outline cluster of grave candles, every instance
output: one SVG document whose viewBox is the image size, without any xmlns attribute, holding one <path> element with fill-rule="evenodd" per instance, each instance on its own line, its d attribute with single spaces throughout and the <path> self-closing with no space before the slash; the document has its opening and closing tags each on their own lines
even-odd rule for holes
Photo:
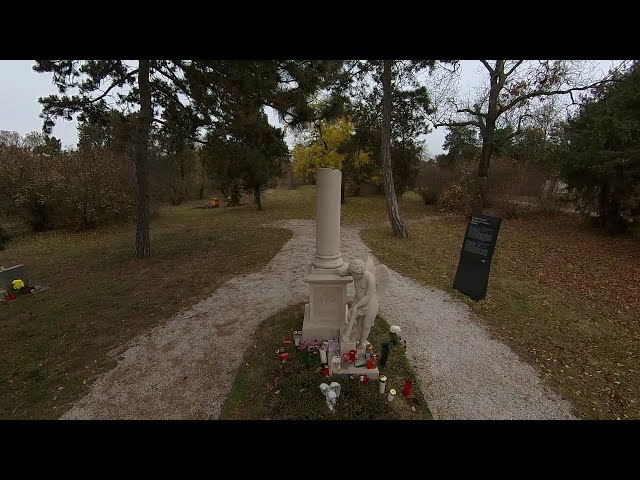
<svg viewBox="0 0 640 480">
<path fill-rule="evenodd" d="M 327 355 L 329 350 L 336 351 L 338 348 L 338 340 L 334 339 L 329 341 L 324 341 L 320 344 L 316 338 L 312 342 L 306 343 L 302 341 L 302 331 L 293 331 L 294 344 L 300 350 L 305 349 L 310 352 L 319 352 L 320 356 L 322 374 L 328 377 L 330 374 Z M 372 369 L 376 368 L 377 362 L 377 355 L 374 354 L 372 345 L 368 344 L 365 350 L 365 356 L 364 360 L 357 361 L 357 351 L 353 349 L 341 356 L 336 355 L 332 358 L 332 362 L 338 370 L 342 364 L 347 365 L 352 364 L 357 367 L 364 366 L 368 369 Z M 387 376 L 381 375 L 378 382 L 380 395 L 386 393 Z M 403 396 L 409 397 L 413 381 L 409 379 L 404 381 Z M 390 389 L 387 395 L 387 399 L 389 402 L 393 401 L 397 393 L 395 389 Z M 289 356 L 282 348 L 275 352 L 284 360 Z M 364 384 L 368 383 L 369 377 L 361 374 L 360 379 Z"/>
</svg>

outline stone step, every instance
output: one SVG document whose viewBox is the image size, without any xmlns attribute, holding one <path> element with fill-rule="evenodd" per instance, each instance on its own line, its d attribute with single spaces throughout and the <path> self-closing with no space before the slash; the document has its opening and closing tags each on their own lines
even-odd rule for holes
<svg viewBox="0 0 640 480">
<path fill-rule="evenodd" d="M 361 375 L 367 375 L 370 380 L 376 380 L 380 377 L 379 368 L 367 369 L 365 365 L 365 367 L 355 367 L 354 365 L 350 365 L 345 368 L 344 366 L 338 370 L 336 370 L 332 367 L 330 367 L 330 374 L 342 375 L 344 374 L 349 375 L 353 375 L 357 379 Z"/>
</svg>

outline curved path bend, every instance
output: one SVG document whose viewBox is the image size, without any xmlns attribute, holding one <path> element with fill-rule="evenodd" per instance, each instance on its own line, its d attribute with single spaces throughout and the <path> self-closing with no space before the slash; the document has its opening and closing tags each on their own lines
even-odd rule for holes
<svg viewBox="0 0 640 480">
<path fill-rule="evenodd" d="M 304 267 L 312 258 L 315 246 L 315 222 L 311 220 L 290 220 L 271 224 L 292 230 L 293 236 L 282 249 L 261 271 L 235 277 L 216 290 L 211 296 L 165 323 L 134 339 L 124 348 L 115 367 L 99 377 L 88 394 L 60 418 L 67 419 L 217 419 L 253 332 L 261 321 L 290 304 L 308 300 L 308 285 L 302 281 Z M 390 269 L 390 283 L 379 312 L 389 323 L 399 325 L 408 341 L 407 352 L 434 418 L 447 419 L 572 419 L 571 406 L 544 386 L 535 370 L 502 343 L 492 338 L 474 318 L 469 308 L 445 292 L 424 286 Z M 341 243 L 343 259 L 364 258 L 371 252 L 361 240 L 357 229 L 341 226 Z M 349 284 L 349 294 L 353 296 L 353 286 Z"/>
</svg>

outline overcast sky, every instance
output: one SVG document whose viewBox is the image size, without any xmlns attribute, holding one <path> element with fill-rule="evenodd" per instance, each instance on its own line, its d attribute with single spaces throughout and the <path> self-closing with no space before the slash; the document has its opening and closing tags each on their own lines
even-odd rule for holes
<svg viewBox="0 0 640 480">
<path fill-rule="evenodd" d="M 36 130 L 40 130 L 42 126 L 42 121 L 39 117 L 41 109 L 37 101 L 38 97 L 57 93 L 51 80 L 52 75 L 48 73 L 37 73 L 32 70 L 33 60 L 0 60 L 0 130 L 16 131 L 21 135 Z M 478 60 L 465 60 L 461 62 L 460 87 L 461 91 L 470 91 L 481 82 L 485 82 L 483 68 Z M 77 139 L 76 121 L 69 122 L 58 119 L 53 131 L 53 135 L 61 139 L 63 147 L 75 146 Z M 427 135 L 426 142 L 431 155 L 442 153 L 442 146 L 446 129 L 440 128 Z M 602 61 L 602 67 L 605 71 L 614 61 Z M 273 114 L 269 115 L 271 123 L 277 122 Z M 288 138 L 288 142 L 291 146 L 292 140 Z"/>
</svg>

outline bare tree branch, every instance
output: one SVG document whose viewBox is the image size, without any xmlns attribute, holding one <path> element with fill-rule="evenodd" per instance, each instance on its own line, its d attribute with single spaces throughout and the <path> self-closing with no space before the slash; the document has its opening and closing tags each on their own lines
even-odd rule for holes
<svg viewBox="0 0 640 480">
<path fill-rule="evenodd" d="M 577 91 L 585 91 L 605 83 L 617 81 L 613 79 L 605 79 L 589 85 L 581 87 L 573 87 L 568 89 L 552 90 L 537 90 L 517 97 L 506 105 L 500 106 L 498 113 L 498 115 L 529 99 L 538 97 L 565 94 L 571 94 Z"/>
<path fill-rule="evenodd" d="M 81 103 L 85 104 L 92 104 L 106 97 L 110 92 L 114 88 L 118 86 L 122 82 L 114 81 L 102 94 L 97 97 L 93 99 L 88 99 L 85 101 Z M 126 78 L 127 78 L 138 73 L 138 69 L 136 69 L 127 74 Z"/>
<path fill-rule="evenodd" d="M 485 118 L 487 117 L 487 114 L 481 112 L 476 110 L 472 110 L 468 108 L 462 108 L 464 109 L 459 109 L 458 108 L 457 113 L 468 113 L 474 116 L 477 116 Z"/>
<path fill-rule="evenodd" d="M 505 75 L 505 77 L 509 77 L 524 61 L 525 60 L 519 60 Z"/>
<path fill-rule="evenodd" d="M 495 69 L 492 67 L 490 65 L 486 60 L 479 60 L 492 75 L 495 74 Z"/>
<path fill-rule="evenodd" d="M 522 121 L 525 117 L 534 118 L 534 116 L 530 114 L 524 114 L 519 117 L 517 129 L 511 134 L 504 139 L 506 140 L 510 140 L 519 135 L 522 133 Z"/>
<path fill-rule="evenodd" d="M 433 124 L 435 128 L 442 127 L 440 126 L 449 127 L 475 126 L 483 130 L 484 126 L 481 122 L 477 121 L 466 121 L 464 122 L 441 122 L 435 123 Z"/>
</svg>

